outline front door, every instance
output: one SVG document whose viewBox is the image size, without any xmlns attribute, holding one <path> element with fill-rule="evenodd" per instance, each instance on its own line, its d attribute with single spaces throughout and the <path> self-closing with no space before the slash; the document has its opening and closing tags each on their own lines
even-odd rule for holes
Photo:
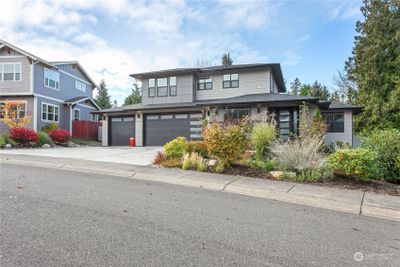
<svg viewBox="0 0 400 267">
<path fill-rule="evenodd" d="M 292 107 L 290 108 L 279 108 L 271 109 L 271 112 L 276 115 L 275 116 L 277 124 L 278 132 L 280 138 L 284 140 L 288 140 L 291 135 L 297 135 L 298 133 L 298 108 L 296 107 Z"/>
</svg>

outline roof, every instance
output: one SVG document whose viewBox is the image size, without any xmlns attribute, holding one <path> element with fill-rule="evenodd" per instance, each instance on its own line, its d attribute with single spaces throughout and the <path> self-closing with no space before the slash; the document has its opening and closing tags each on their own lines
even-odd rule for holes
<svg viewBox="0 0 400 267">
<path fill-rule="evenodd" d="M 234 70 L 248 69 L 267 68 L 271 68 L 274 74 L 278 88 L 281 88 L 280 92 L 286 92 L 286 88 L 280 64 L 278 63 L 256 63 L 252 64 L 239 64 L 227 66 L 223 65 L 209 67 L 199 68 L 178 68 L 162 70 L 153 71 L 140 73 L 131 74 L 130 76 L 140 80 L 144 78 L 154 77 L 162 75 L 174 75 L 195 73 L 210 72 L 214 72 Z"/>
<path fill-rule="evenodd" d="M 61 65 L 77 65 L 79 68 L 90 82 L 96 87 L 97 87 L 97 85 L 96 83 L 89 75 L 81 65 L 78 61 L 55 61 L 50 63 L 56 66 Z"/>
<path fill-rule="evenodd" d="M 88 100 L 91 102 L 92 102 L 93 105 L 100 110 L 101 110 L 101 109 L 93 99 L 89 97 L 85 96 L 78 96 L 80 97 L 75 97 L 64 101 L 64 103 L 73 105 L 78 103 L 81 102 Z"/>
<path fill-rule="evenodd" d="M 329 106 L 328 110 L 353 110 L 355 114 L 359 113 L 365 108 L 362 106 L 349 104 L 341 103 L 332 102 Z"/>
</svg>

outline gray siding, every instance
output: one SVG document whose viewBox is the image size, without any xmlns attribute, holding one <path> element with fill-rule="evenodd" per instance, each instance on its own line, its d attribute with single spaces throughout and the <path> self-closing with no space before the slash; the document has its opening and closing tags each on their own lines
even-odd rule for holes
<svg viewBox="0 0 400 267">
<path fill-rule="evenodd" d="M 341 111 L 344 112 L 344 132 L 342 133 L 327 133 L 325 138 L 325 142 L 328 144 L 333 143 L 337 141 L 347 142 L 348 144 L 353 145 L 353 135 L 352 116 L 352 112 L 351 110 L 347 110 L 345 111 Z M 339 111 L 333 111 L 336 112 L 341 112 Z"/>
<path fill-rule="evenodd" d="M 29 62 L 27 57 L 18 55 L 11 57 L 7 54 L 2 53 L 0 56 L 0 63 L 21 63 L 21 81 L 0 81 L 0 94 L 12 94 L 29 93 L 31 86 L 31 65 Z"/>
<path fill-rule="evenodd" d="M 58 65 L 55 65 L 62 70 L 80 78 L 81 79 L 85 80 L 89 82 L 82 71 L 74 64 L 62 64 Z"/>
<path fill-rule="evenodd" d="M 223 88 L 222 82 L 223 80 L 223 74 L 212 75 L 213 85 L 212 90 L 196 90 L 196 99 L 199 100 L 215 99 L 226 98 L 249 94 L 254 94 L 271 93 L 270 72 L 271 71 L 265 70 L 261 71 L 244 71 L 240 72 L 236 71 L 230 72 L 239 74 L 239 88 Z"/>
<path fill-rule="evenodd" d="M 39 130 L 43 127 L 52 122 L 44 121 L 42 118 L 42 103 L 46 103 L 54 105 L 59 106 L 59 110 L 60 112 L 59 117 L 59 121 L 58 123 L 60 128 L 63 129 L 69 130 L 69 116 L 70 108 L 65 105 L 61 102 L 56 101 L 40 97 L 37 97 L 37 102 L 38 100 L 37 107 L 37 129 Z"/>
<path fill-rule="evenodd" d="M 30 121 L 26 128 L 34 129 L 34 123 L 35 115 L 33 111 L 34 109 L 34 97 L 27 97 L 23 96 L 25 97 L 2 97 L 1 96 L 0 101 L 11 100 L 21 100 L 26 101 L 26 115 L 29 116 L 30 116 Z M 0 134 L 7 133 L 9 130 L 8 126 L 4 124 L 0 120 Z"/>
<path fill-rule="evenodd" d="M 143 104 L 154 104 L 177 103 L 182 103 L 193 102 L 194 98 L 193 96 L 194 80 L 194 75 L 187 75 L 185 76 L 177 76 L 177 96 L 172 96 L 162 97 L 158 97 L 156 92 L 156 97 L 152 98 L 148 98 L 148 79 L 142 80 L 143 100 Z"/>
</svg>

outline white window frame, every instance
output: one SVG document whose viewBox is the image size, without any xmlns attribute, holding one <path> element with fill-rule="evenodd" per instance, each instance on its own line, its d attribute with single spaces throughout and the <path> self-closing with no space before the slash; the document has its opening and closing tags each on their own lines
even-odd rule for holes
<svg viewBox="0 0 400 267">
<path fill-rule="evenodd" d="M 74 116 L 73 120 L 80 120 L 80 118 L 81 110 L 79 108 L 75 108 L 72 110 L 74 110 L 73 114 Z M 78 111 L 78 119 L 76 119 L 76 111 Z"/>
<path fill-rule="evenodd" d="M 45 102 L 42 102 L 41 105 L 41 121 L 48 122 L 52 122 L 59 123 L 60 117 L 60 109 L 59 105 L 56 105 Z M 52 106 L 54 110 L 53 115 L 53 120 L 49 120 L 48 117 L 48 106 Z M 46 119 L 43 119 L 44 108 L 43 107 L 45 104 L 46 106 Z M 57 113 L 55 113 L 56 107 L 57 109 Z M 56 116 L 54 115 L 57 115 L 57 120 L 55 120 Z"/>
<path fill-rule="evenodd" d="M 60 73 L 54 70 L 48 68 L 44 68 L 44 76 L 43 76 L 44 78 L 43 83 L 45 87 L 55 90 L 59 91 L 60 89 Z M 52 79 L 55 83 L 56 87 L 54 87 L 50 86 L 50 81 L 49 83 L 47 86 L 46 83 L 46 72 L 53 72 L 57 74 L 58 76 L 58 81 Z M 48 78 L 49 82 L 50 80 L 50 78 Z M 58 86 L 57 88 L 57 84 L 58 82 Z"/>
<path fill-rule="evenodd" d="M 5 82 L 22 82 L 22 66 L 21 62 L 2 62 L 4 63 L 0 63 L 0 81 Z M 13 65 L 13 80 L 4 80 L 4 65 L 6 65 L 9 64 Z M 19 78 L 17 81 L 16 78 L 15 65 L 19 65 Z"/>
<path fill-rule="evenodd" d="M 75 81 L 75 89 L 80 90 L 78 91 L 86 92 L 87 90 L 87 84 L 83 83 L 83 82 L 76 80 Z"/>
<path fill-rule="evenodd" d="M 91 114 L 91 117 L 92 121 L 99 122 L 97 121 L 101 121 L 100 120 L 99 114 Z"/>
</svg>

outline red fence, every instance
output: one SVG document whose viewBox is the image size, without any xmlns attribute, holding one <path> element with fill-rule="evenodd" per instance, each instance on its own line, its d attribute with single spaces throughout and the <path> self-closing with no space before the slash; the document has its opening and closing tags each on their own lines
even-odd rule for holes
<svg viewBox="0 0 400 267">
<path fill-rule="evenodd" d="M 84 120 L 74 120 L 72 123 L 72 137 L 75 138 L 89 140 L 97 140 L 98 138 L 98 129 L 100 125 L 101 127 L 101 122 L 88 121 Z"/>
</svg>

